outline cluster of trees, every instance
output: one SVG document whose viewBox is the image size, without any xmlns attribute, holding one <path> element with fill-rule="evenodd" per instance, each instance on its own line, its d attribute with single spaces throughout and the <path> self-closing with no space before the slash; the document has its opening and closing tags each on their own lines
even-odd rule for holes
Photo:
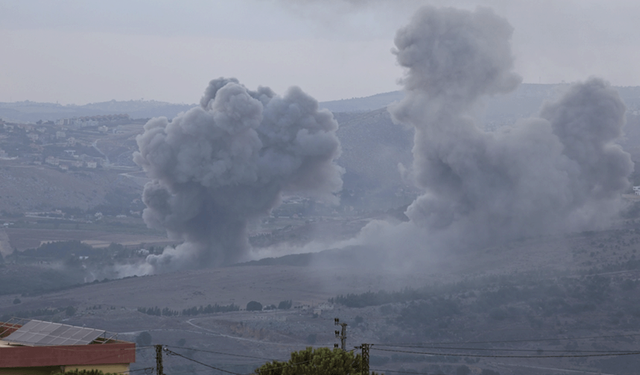
<svg viewBox="0 0 640 375">
<path fill-rule="evenodd" d="M 389 292 L 383 290 L 376 292 L 367 292 L 360 294 L 356 294 L 338 295 L 337 297 L 328 299 L 330 303 L 334 303 L 341 304 L 348 307 L 357 308 L 382 305 L 390 303 L 394 303 L 422 299 L 428 296 L 427 292 L 408 288 L 406 288 L 401 291 Z"/>
<path fill-rule="evenodd" d="M 247 303 L 246 307 L 246 311 L 262 311 L 263 307 L 263 305 L 259 302 L 255 301 L 251 301 Z"/>
<path fill-rule="evenodd" d="M 319 348 L 315 349 L 308 347 L 307 349 L 291 353 L 290 361 L 274 361 L 268 362 L 254 370 L 254 373 L 258 375 L 297 375 L 301 374 L 308 375 L 363 375 L 363 364 L 361 355 L 350 351 L 344 351 L 340 349 Z M 77 370 L 67 371 L 69 372 L 57 371 L 50 375 L 115 375 L 96 370 Z M 137 336 L 136 342 L 139 346 L 147 346 L 151 345 L 152 339 L 151 335 L 146 331 Z M 472 371 L 467 365 L 460 365 L 455 370 L 455 375 L 470 375 Z M 480 375 L 500 375 L 498 372 L 487 369 L 482 369 Z M 372 371 L 370 375 L 383 375 Z"/>
<path fill-rule="evenodd" d="M 272 304 L 267 306 L 263 306 L 260 302 L 256 301 L 251 301 L 247 303 L 246 307 L 246 311 L 252 311 L 273 310 L 278 309 L 282 310 L 286 310 L 292 308 L 292 300 L 285 300 L 279 302 L 278 306 Z"/>
<path fill-rule="evenodd" d="M 12 317 L 25 318 L 52 316 L 66 310 L 62 308 L 57 308 L 53 309 L 49 308 L 44 308 L 46 309 L 41 309 L 24 311 L 20 311 L 10 314 L 5 314 L 0 317 L 0 321 L 6 321 L 12 318 Z"/>
<path fill-rule="evenodd" d="M 0 321 L 6 321 L 12 318 L 12 317 L 23 318 L 46 317 L 50 317 L 58 314 L 63 313 L 68 317 L 73 316 L 77 312 L 77 308 L 73 306 L 69 306 L 65 308 L 49 308 L 30 310 L 24 311 L 20 311 L 9 314 L 5 314 L 0 317 Z"/>
<path fill-rule="evenodd" d="M 239 311 L 240 307 L 232 303 L 233 304 L 227 305 L 220 305 L 216 304 L 212 305 L 210 304 L 204 307 L 202 306 L 189 308 L 189 309 L 182 309 L 182 315 L 190 315 L 209 314 L 213 313 L 226 312 Z"/>
<path fill-rule="evenodd" d="M 172 310 L 166 307 L 161 309 L 158 306 L 147 308 L 142 307 L 137 309 L 140 312 L 148 315 L 161 316 L 176 316 L 181 315 L 190 316 L 204 314 L 238 311 L 241 308 L 233 303 L 229 305 L 220 305 L 216 304 L 212 305 L 193 307 L 184 309 L 180 311 L 176 310 Z"/>
<path fill-rule="evenodd" d="M 212 305 L 193 307 L 181 310 L 172 310 L 167 307 L 163 308 L 156 307 L 139 307 L 137 310 L 142 313 L 155 316 L 179 316 L 177 315 L 190 316 L 205 314 L 239 311 L 240 307 L 232 303 L 228 305 L 220 305 L 216 304 Z M 278 306 L 272 304 L 263 309 L 278 309 L 284 310 L 292 308 L 292 299 L 279 302 Z M 249 301 L 246 306 L 246 311 L 262 311 L 264 306 L 259 302 L 255 301 Z"/>
<path fill-rule="evenodd" d="M 419 289 L 408 289 L 392 292 L 384 291 L 342 295 L 333 298 L 329 301 L 351 307 L 360 307 L 381 305 L 380 311 L 388 315 L 394 314 L 395 323 L 402 327 L 410 327 L 424 333 L 425 337 L 439 337 L 446 332 L 448 326 L 454 317 L 472 314 L 485 319 L 489 324 L 505 321 L 524 320 L 531 328 L 538 329 L 548 317 L 562 315 L 571 316 L 591 314 L 611 310 L 609 323 L 618 327 L 625 323 L 629 328 L 640 326 L 640 305 L 634 292 L 640 282 L 620 276 L 590 275 L 578 275 L 524 273 L 499 276 L 491 276 L 449 284 L 430 285 Z M 628 261 L 618 265 L 626 269 L 640 267 L 638 261 Z M 607 303 L 615 300 L 620 301 L 615 304 Z"/>
<path fill-rule="evenodd" d="M 345 351 L 340 349 L 318 348 L 307 347 L 305 350 L 292 352 L 290 360 L 286 362 L 280 361 L 274 361 L 268 362 L 254 370 L 255 374 L 262 375 L 363 375 L 363 364 L 361 355 L 350 351 Z M 467 365 L 460 365 L 455 368 L 455 375 L 470 375 L 472 371 Z M 480 375 L 500 375 L 498 372 L 488 369 L 482 369 Z M 432 362 L 439 362 L 450 357 L 437 356 L 429 359 Z M 378 375 L 375 371 L 371 371 L 370 375 Z M 452 362 L 457 362 L 457 358 Z M 410 370 L 408 373 L 415 372 Z M 373 364 L 371 360 L 369 364 Z"/>
<path fill-rule="evenodd" d="M 292 353 L 289 362 L 275 361 L 268 362 L 256 369 L 255 373 L 259 375 L 296 375 L 300 374 L 311 375 L 362 375 L 362 358 L 360 354 L 357 355 L 350 351 L 345 351 L 340 349 L 318 348 L 308 347 L 304 350 Z"/>
<path fill-rule="evenodd" d="M 137 310 L 142 313 L 149 315 L 158 316 L 171 316 L 180 315 L 180 312 L 176 310 L 172 310 L 166 307 L 162 309 L 158 308 L 160 307 L 154 306 L 156 307 L 144 308 L 138 308 Z"/>
</svg>

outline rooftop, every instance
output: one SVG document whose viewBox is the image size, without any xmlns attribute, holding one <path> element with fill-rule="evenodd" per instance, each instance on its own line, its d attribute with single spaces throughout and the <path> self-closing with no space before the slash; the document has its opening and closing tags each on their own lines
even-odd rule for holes
<svg viewBox="0 0 640 375">
<path fill-rule="evenodd" d="M 6 322 L 0 322 L 0 368 L 36 367 L 78 365 L 128 364 L 135 362 L 135 344 L 115 339 L 115 334 L 109 335 L 106 331 L 36 320 L 25 321 L 16 319 Z"/>
</svg>

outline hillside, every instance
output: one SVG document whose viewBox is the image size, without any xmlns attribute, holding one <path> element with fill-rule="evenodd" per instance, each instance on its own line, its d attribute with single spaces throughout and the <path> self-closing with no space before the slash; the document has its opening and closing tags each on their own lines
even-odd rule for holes
<svg viewBox="0 0 640 375">
<path fill-rule="evenodd" d="M 419 193 L 401 172 L 412 163 L 413 130 L 393 123 L 384 106 L 398 99 L 399 92 L 374 96 L 321 104 L 334 109 L 343 153 L 338 162 L 345 170 L 340 207 L 328 207 L 297 196 L 284 196 L 281 205 L 249 231 L 257 260 L 228 267 L 114 279 L 127 274 L 149 254 L 159 254 L 165 245 L 174 244 L 161 232 L 147 229 L 140 216 L 142 186 L 148 180 L 130 160 L 144 121 L 108 121 L 98 124 L 5 124 L 0 133 L 0 145 L 8 156 L 0 161 L 0 208 L 5 226 L 0 231 L 0 317 L 36 318 L 106 329 L 132 342 L 145 330 L 151 334 L 153 344 L 164 344 L 195 360 L 238 373 L 249 373 L 267 359 L 285 359 L 290 351 L 310 346 L 332 346 L 335 341 L 333 318 L 348 323 L 348 346 L 372 342 L 372 370 L 384 372 L 455 374 L 466 366 L 473 375 L 489 370 L 503 374 L 636 373 L 640 364 L 636 356 L 590 356 L 635 349 L 640 331 L 640 301 L 637 293 L 640 276 L 640 197 L 626 194 L 624 217 L 607 230 L 551 236 L 522 238 L 495 246 L 436 251 L 428 241 L 402 253 L 399 246 L 379 243 L 379 250 L 364 245 L 335 249 L 335 241 L 352 238 L 364 226 L 373 220 L 404 221 L 404 209 Z M 492 131 L 513 125 L 515 119 L 534 115 L 544 100 L 554 97 L 562 87 L 549 85 L 522 85 L 515 93 L 487 101 L 482 126 Z M 639 88 L 619 88 L 628 108 L 625 135 L 620 144 L 640 162 Z M 166 359 L 170 371 L 192 373 L 203 369 L 174 356 Z M 151 350 L 141 349 L 134 370 L 155 366 Z M 117 103 L 96 105 L 106 112 L 127 109 Z M 261 302 L 263 311 L 243 311 L 250 301 Z M 46 244 L 46 241 L 75 240 L 65 244 Z M 291 251 L 318 251 L 279 256 Z M 227 355 L 244 353 L 251 359 Z M 640 185 L 638 171 L 631 177 Z"/>
<path fill-rule="evenodd" d="M 550 374 L 562 373 L 561 369 L 594 370 L 619 374 L 633 374 L 637 364 L 633 358 L 502 359 L 489 356 L 511 354 L 505 350 L 544 352 L 633 350 L 636 335 L 640 332 L 636 279 L 640 277 L 640 265 L 636 259 L 640 236 L 633 223 L 606 231 L 517 241 L 497 247 L 437 255 L 428 253 L 410 269 L 399 270 L 380 266 L 366 267 L 361 260 L 371 256 L 370 249 L 358 248 L 307 255 L 292 256 L 230 267 L 108 281 L 36 296 L 0 295 L 0 312 L 12 315 L 47 314 L 47 318 L 119 332 L 119 337 L 132 340 L 142 331 L 149 331 L 154 342 L 168 345 L 201 361 L 246 373 L 261 362 L 257 360 L 245 362 L 232 357 L 215 355 L 210 351 L 273 358 L 285 358 L 288 352 L 310 345 L 331 346 L 335 340 L 333 333 L 333 318 L 338 317 L 349 324 L 348 346 L 373 342 L 372 368 L 407 371 L 455 373 L 457 366 L 466 365 L 473 369 L 491 369 L 502 373 L 537 374 L 536 366 L 548 368 Z M 198 313 L 196 308 L 209 305 L 245 307 L 249 301 L 258 301 L 264 306 L 277 306 L 288 299 L 292 301 L 292 309 L 255 312 Z M 413 351 L 455 353 L 463 357 L 401 355 L 383 349 L 398 349 L 398 345 L 414 345 Z M 452 349 L 417 349 L 435 342 L 458 342 Z M 142 351 L 134 368 L 152 365 L 153 355 Z M 138 311 L 156 307 L 166 312 L 161 316 L 151 315 Z M 167 359 L 177 372 L 187 363 Z M 491 342 L 499 339 L 501 344 L 473 345 L 465 342 Z M 459 347 L 483 348 L 480 352 Z"/>
</svg>

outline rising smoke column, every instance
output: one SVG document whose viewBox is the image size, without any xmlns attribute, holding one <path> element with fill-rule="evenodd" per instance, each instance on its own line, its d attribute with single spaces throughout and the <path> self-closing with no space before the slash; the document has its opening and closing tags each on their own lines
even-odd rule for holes
<svg viewBox="0 0 640 375">
<path fill-rule="evenodd" d="M 136 138 L 140 150 L 134 154 L 134 161 L 141 166 L 152 180 L 144 186 L 143 200 L 147 207 L 143 213 L 144 221 L 151 227 L 166 230 L 170 238 L 185 241 L 175 249 L 168 248 L 159 256 L 150 255 L 146 260 L 156 271 L 175 269 L 181 267 L 205 267 L 232 263 L 242 259 L 250 249 L 247 236 L 247 228 L 251 221 L 266 215 L 278 204 L 283 191 L 295 191 L 333 203 L 337 200 L 333 193 L 340 191 L 342 170 L 334 162 L 340 152 L 340 145 L 335 133 L 338 126 L 330 112 L 318 109 L 317 101 L 294 86 L 281 98 L 267 88 L 259 88 L 256 92 L 248 90 L 235 79 L 220 78 L 210 82 L 198 107 L 193 108 L 170 121 L 164 117 L 151 119 L 144 127 L 145 131 Z"/>
<path fill-rule="evenodd" d="M 508 130 L 491 134 L 480 129 L 472 115 L 485 96 L 509 92 L 517 87 L 521 78 L 512 72 L 513 62 L 510 46 L 512 28 L 507 21 L 484 7 L 473 12 L 448 8 L 425 7 L 419 10 L 408 25 L 397 32 L 394 52 L 400 65 L 407 69 L 402 82 L 407 96 L 389 109 L 394 121 L 415 126 L 413 175 L 416 182 L 426 192 L 410 205 L 406 213 L 412 222 L 427 232 L 464 245 L 481 244 L 527 236 L 590 228 L 605 223 L 617 212 L 620 194 L 629 186 L 628 178 L 633 168 L 629 155 L 612 142 L 621 135 L 625 109 L 616 91 L 602 80 L 593 78 L 575 85 L 558 101 L 544 106 L 539 118 L 522 120 Z"/>
</svg>

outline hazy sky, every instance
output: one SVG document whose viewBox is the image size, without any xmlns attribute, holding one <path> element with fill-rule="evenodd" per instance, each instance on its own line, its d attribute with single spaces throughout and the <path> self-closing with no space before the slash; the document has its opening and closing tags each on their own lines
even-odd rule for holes
<svg viewBox="0 0 640 375">
<path fill-rule="evenodd" d="M 469 0 L 430 1 L 408 0 L 379 1 L 351 0 L 194 0 L 181 2 L 154 0 L 65 1 L 45 0 L 0 0 L 0 102 L 25 100 L 83 104 L 109 100 L 152 99 L 172 102 L 197 103 L 209 80 L 222 76 L 237 78 L 250 88 L 266 85 L 281 93 L 289 86 L 297 85 L 320 101 L 365 96 L 400 89 L 396 82 L 402 73 L 391 53 L 395 31 L 407 23 L 414 10 L 422 4 L 449 5 L 472 9 L 479 4 L 493 7 L 498 14 L 505 16 L 514 27 L 513 44 L 517 70 L 528 83 L 549 83 L 582 80 L 592 75 L 601 76 L 616 85 L 640 85 L 640 0 Z"/>
</svg>

